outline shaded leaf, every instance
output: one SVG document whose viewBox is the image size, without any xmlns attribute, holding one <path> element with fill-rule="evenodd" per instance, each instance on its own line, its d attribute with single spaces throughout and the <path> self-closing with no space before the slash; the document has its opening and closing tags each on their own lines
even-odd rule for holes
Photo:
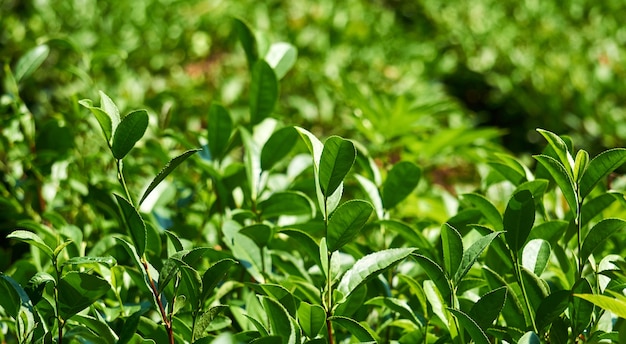
<svg viewBox="0 0 626 344">
<path fill-rule="evenodd" d="M 450 279 L 456 274 L 464 254 L 462 238 L 456 229 L 447 223 L 442 225 L 441 232 L 442 247 L 443 253 L 444 267 L 446 272 Z"/>
<path fill-rule="evenodd" d="M 63 319 L 68 319 L 75 314 L 81 311 L 100 298 L 109 291 L 111 287 L 107 281 L 97 276 L 85 273 L 72 271 L 66 274 L 62 277 L 58 284 L 59 313 Z"/>
<path fill-rule="evenodd" d="M 202 279 L 202 289 L 201 298 L 202 302 L 206 301 L 209 298 L 210 294 L 215 288 L 226 276 L 228 272 L 233 265 L 237 264 L 237 261 L 230 259 L 223 259 L 215 263 L 204 272 Z"/>
<path fill-rule="evenodd" d="M 466 314 L 459 310 L 451 308 L 448 308 L 448 311 L 454 315 L 465 330 L 467 330 L 471 337 L 473 341 L 477 344 L 490 344 L 489 340 L 485 333 L 478 325 L 475 321 Z"/>
<path fill-rule="evenodd" d="M 575 189 L 574 183 L 562 164 L 552 157 L 545 155 L 534 155 L 533 157 L 543 166 L 544 166 L 561 190 L 572 212 L 576 212 L 578 205 L 578 198 Z"/>
<path fill-rule="evenodd" d="M 362 325 L 353 319 L 341 316 L 333 316 L 328 318 L 333 322 L 331 323 L 337 324 L 349 331 L 359 342 L 376 342 L 376 341 L 372 334 Z"/>
<path fill-rule="evenodd" d="M 260 247 L 266 246 L 273 236 L 273 231 L 271 227 L 265 224 L 256 224 L 241 228 L 240 233 L 250 238 Z"/>
<path fill-rule="evenodd" d="M 421 177 L 422 172 L 420 168 L 412 162 L 406 161 L 401 161 L 393 166 L 391 170 L 389 171 L 386 179 L 382 187 L 382 196 L 383 204 L 385 209 L 391 209 L 407 197 L 416 187 Z"/>
<path fill-rule="evenodd" d="M 245 53 L 249 67 L 251 70 L 254 64 L 258 59 L 258 55 L 257 44 L 254 34 L 246 22 L 239 18 L 234 18 L 234 26 Z"/>
<path fill-rule="evenodd" d="M 343 181 L 345 177 L 350 170 L 356 158 L 356 148 L 352 142 L 337 136 L 331 136 L 326 141 L 321 155 L 319 169 L 319 177 L 320 185 L 323 195 L 327 197 L 334 193 L 335 191 Z"/>
<path fill-rule="evenodd" d="M 479 194 L 473 193 L 469 193 L 461 195 L 461 199 L 468 202 L 480 210 L 483 216 L 488 223 L 496 230 L 502 230 L 503 225 L 503 221 L 502 216 L 496 207 L 485 197 Z"/>
<path fill-rule="evenodd" d="M 507 297 L 507 287 L 499 287 L 499 288 L 492 290 L 484 295 L 473 305 L 468 314 L 469 317 L 474 320 L 479 327 L 485 331 L 490 328 L 499 315 L 503 308 Z"/>
<path fill-rule="evenodd" d="M 360 200 L 350 200 L 338 207 L 330 218 L 328 223 L 327 234 L 327 241 L 328 249 L 332 252 L 337 250 L 354 239 L 361 230 L 373 212 L 373 206 L 368 202 Z"/>
<path fill-rule="evenodd" d="M 533 332 L 527 332 L 519 339 L 518 344 L 540 344 L 541 342 L 538 336 Z"/>
<path fill-rule="evenodd" d="M 274 132 L 263 146 L 261 153 L 261 168 L 264 170 L 269 170 L 278 162 L 284 158 L 293 148 L 295 146 L 299 136 L 298 132 L 292 125 L 287 127 L 284 127 Z"/>
<path fill-rule="evenodd" d="M 582 334 L 591 322 L 594 311 L 594 305 L 590 302 L 581 298 L 575 297 L 571 297 L 570 312 L 571 326 L 573 334 Z M 571 293 L 574 294 L 592 294 L 593 292 L 591 285 L 587 279 L 581 278 L 573 285 Z"/>
<path fill-rule="evenodd" d="M 602 152 L 591 160 L 587 168 L 581 178 L 580 185 L 580 197 L 583 198 L 587 196 L 599 181 L 606 177 L 610 173 L 622 165 L 626 163 L 626 148 L 615 148 Z"/>
<path fill-rule="evenodd" d="M 207 135 L 209 151 L 212 159 L 219 160 L 224 156 L 233 130 L 233 123 L 228 110 L 221 105 L 216 103 L 212 103 L 209 110 L 207 126 Z"/>
<path fill-rule="evenodd" d="M 111 149 L 114 157 L 119 160 L 124 158 L 134 146 L 143 136 L 148 126 L 149 119 L 146 110 L 137 110 L 130 113 L 122 119 L 117 128 L 113 134 L 113 139 Z"/>
<path fill-rule="evenodd" d="M 269 316 L 270 328 L 270 334 L 281 336 L 283 344 L 296 344 L 296 335 L 294 326 L 286 309 L 277 301 L 271 298 L 261 296 L 263 306 L 268 314 L 272 314 Z"/>
<path fill-rule="evenodd" d="M 273 112 L 275 106 L 278 98 L 278 81 L 276 75 L 271 67 L 263 60 L 257 60 L 254 64 L 252 71 L 249 102 L 250 112 L 250 121 L 252 125 L 259 123 Z"/>
<path fill-rule="evenodd" d="M 570 296 L 570 291 L 566 290 L 559 290 L 553 292 L 541 301 L 536 313 L 535 322 L 538 330 L 542 330 L 554 322 L 568 307 Z"/>
<path fill-rule="evenodd" d="M 469 271 L 477 259 L 481 254 L 501 232 L 493 232 L 482 237 L 475 241 L 467 250 L 463 252 L 463 256 L 458 269 L 454 277 L 455 282 L 459 283 L 462 279 Z"/>
<path fill-rule="evenodd" d="M 287 215 L 306 215 L 312 217 L 313 215 L 313 205 L 311 200 L 303 193 L 295 191 L 286 191 L 282 192 L 275 192 L 266 199 L 258 203 L 257 208 L 260 212 L 263 219 L 271 219 Z"/>
<path fill-rule="evenodd" d="M 146 249 L 147 237 L 147 233 L 146 226 L 142 218 L 132 204 L 127 200 L 121 196 L 114 194 L 122 214 L 125 223 L 128 229 L 138 255 L 142 257 Z"/>
<path fill-rule="evenodd" d="M 0 305 L 7 313 L 7 314 L 15 319 L 17 319 L 22 302 L 20 296 L 14 286 L 19 284 L 10 277 L 4 274 L 5 273 L 0 273 L 0 295 L 3 295 L 0 298 Z"/>
<path fill-rule="evenodd" d="M 535 206 L 532 194 L 530 191 L 522 190 L 515 193 L 509 201 L 503 217 L 503 223 L 505 231 L 505 239 L 510 249 L 516 254 L 524 245 L 532 228 L 535 217 Z"/>
<path fill-rule="evenodd" d="M 621 231 L 626 227 L 626 221 L 615 218 L 609 218 L 601 221 L 592 227 L 583 242 L 580 254 L 581 261 L 586 261 L 588 257 L 612 235 Z"/>
</svg>

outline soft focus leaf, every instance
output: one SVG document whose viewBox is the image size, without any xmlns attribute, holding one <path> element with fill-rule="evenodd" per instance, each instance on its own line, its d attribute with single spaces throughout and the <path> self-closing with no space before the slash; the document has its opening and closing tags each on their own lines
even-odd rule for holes
<svg viewBox="0 0 626 344">
<path fill-rule="evenodd" d="M 265 54 L 265 59 L 267 62 L 274 70 L 278 79 L 282 79 L 285 74 L 292 68 L 296 61 L 297 57 L 297 51 L 296 47 L 291 44 L 283 42 L 279 42 L 271 45 L 266 55 Z"/>
<path fill-rule="evenodd" d="M 163 168 L 155 177 L 151 182 L 146 190 L 143 194 L 139 202 L 140 205 L 154 189 L 175 169 L 183 162 L 192 155 L 197 152 L 202 150 L 198 149 L 193 149 L 185 152 L 169 161 Z"/>
<path fill-rule="evenodd" d="M 534 157 L 542 166 L 546 168 L 561 190 L 572 212 L 576 212 L 578 208 L 578 197 L 575 190 L 576 190 L 572 177 L 570 177 L 562 164 L 552 157 L 545 155 L 535 155 Z"/>
<path fill-rule="evenodd" d="M 403 161 L 394 165 L 388 174 L 382 187 L 382 196 L 383 204 L 385 209 L 391 209 L 407 197 L 416 187 L 421 177 L 422 170 L 414 163 L 407 161 Z"/>
<path fill-rule="evenodd" d="M 257 60 L 254 64 L 252 71 L 252 75 L 250 87 L 250 96 L 249 100 L 250 114 L 250 120 L 251 124 L 258 124 L 272 113 L 278 99 L 278 81 L 276 75 L 271 67 L 263 60 Z"/>
<path fill-rule="evenodd" d="M 212 103 L 209 110 L 207 125 L 207 135 L 209 151 L 213 159 L 218 160 L 224 156 L 233 130 L 233 123 L 228 110 L 221 105 L 216 103 Z"/>
<path fill-rule="evenodd" d="M 49 46 L 44 44 L 35 47 L 30 50 L 19 59 L 15 67 L 14 77 L 16 82 L 19 84 L 22 81 L 27 78 L 45 61 L 49 54 L 50 50 Z"/>
<path fill-rule="evenodd" d="M 326 313 L 322 307 L 318 305 L 313 305 L 305 302 L 301 302 L 297 310 L 298 320 L 302 329 L 307 337 L 314 338 L 318 334 L 325 324 L 326 318 Z"/>
</svg>

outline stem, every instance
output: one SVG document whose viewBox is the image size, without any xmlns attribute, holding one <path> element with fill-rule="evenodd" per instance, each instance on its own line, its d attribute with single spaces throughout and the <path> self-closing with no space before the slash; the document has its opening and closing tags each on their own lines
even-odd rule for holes
<svg viewBox="0 0 626 344">
<path fill-rule="evenodd" d="M 523 296 L 525 305 L 527 309 L 534 332 L 539 335 L 539 332 L 537 328 L 535 323 L 535 319 L 526 290 L 522 277 L 522 269 L 516 256 L 513 256 L 514 263 L 516 275 L 516 277 L 520 286 Z"/>
<path fill-rule="evenodd" d="M 331 261 L 333 252 L 328 252 L 327 257 L 327 263 L 326 290 L 327 297 L 325 301 L 327 302 L 326 307 L 326 321 L 328 337 L 328 344 L 334 344 L 334 341 L 332 325 L 330 318 L 332 315 L 332 284 L 331 265 Z M 324 221 L 325 235 L 328 239 L 328 214 L 327 199 L 325 196 L 324 203 Z"/>
<path fill-rule="evenodd" d="M 121 159 L 116 159 L 117 174 L 118 180 L 122 186 L 126 195 L 128 201 L 132 204 L 134 204 L 125 180 L 123 172 L 123 164 Z"/>
<path fill-rule="evenodd" d="M 154 282 L 150 275 L 149 271 L 149 267 L 145 257 L 142 257 L 141 260 L 144 269 L 147 275 L 150 285 L 151 290 L 156 301 L 158 306 L 161 317 L 164 323 L 170 344 L 175 344 L 172 326 L 171 321 L 168 317 L 162 302 L 159 296 L 158 291 Z"/>
<path fill-rule="evenodd" d="M 575 218 L 577 229 L 577 246 L 578 250 L 577 259 L 578 263 L 577 276 L 579 280 L 582 276 L 582 272 L 584 264 L 582 257 L 580 253 L 582 248 L 582 221 L 581 217 L 582 213 L 581 211 L 582 205 L 582 200 L 577 204 L 576 215 L 576 220 Z"/>
</svg>

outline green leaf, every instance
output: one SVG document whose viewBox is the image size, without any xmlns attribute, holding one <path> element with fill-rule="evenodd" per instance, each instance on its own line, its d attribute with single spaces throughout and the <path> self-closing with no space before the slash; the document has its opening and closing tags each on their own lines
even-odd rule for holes
<svg viewBox="0 0 626 344">
<path fill-rule="evenodd" d="M 180 268 L 181 276 L 179 288 L 179 295 L 184 295 L 187 299 L 188 303 L 193 306 L 191 307 L 194 309 L 200 308 L 202 306 L 200 296 L 201 298 L 202 282 L 199 273 L 195 269 L 188 265 L 182 265 L 178 268 Z"/>
<path fill-rule="evenodd" d="M 574 294 L 574 296 L 588 301 L 601 308 L 609 311 L 621 318 L 626 319 L 626 299 L 619 298 L 615 298 L 604 295 L 588 294 Z"/>
<path fill-rule="evenodd" d="M 32 232 L 24 230 L 16 230 L 9 234 L 6 238 L 9 239 L 14 239 L 34 246 L 40 249 L 45 254 L 49 257 L 53 259 L 53 250 L 36 234 Z"/>
<path fill-rule="evenodd" d="M 576 335 L 583 333 L 591 323 L 594 312 L 594 305 L 590 302 L 578 297 L 571 297 L 570 304 L 570 315 L 572 332 Z M 581 278 L 573 285 L 571 293 L 574 294 L 592 294 L 593 292 L 591 285 L 587 279 Z"/>
<path fill-rule="evenodd" d="M 332 252 L 336 251 L 346 244 L 352 241 L 359 233 L 373 212 L 373 206 L 368 202 L 361 200 L 350 200 L 338 207 L 330 218 L 328 223 L 327 236 L 327 241 L 328 249 Z"/>
<path fill-rule="evenodd" d="M 33 305 L 35 305 L 42 299 L 45 288 L 48 283 L 56 284 L 56 280 L 48 273 L 44 272 L 37 272 L 34 276 L 30 278 L 25 290 Z"/>
<path fill-rule="evenodd" d="M 501 232 L 493 232 L 482 237 L 475 241 L 467 250 L 463 252 L 463 256 L 458 269 L 454 277 L 455 282 L 459 283 L 462 279 L 469 271 L 477 259 L 482 253 L 492 242 Z"/>
<path fill-rule="evenodd" d="M 553 292 L 541 301 L 536 313 L 535 323 L 538 330 L 542 330 L 554 322 L 567 308 L 569 304 L 570 295 L 570 291 L 566 290 L 559 290 Z"/>
<path fill-rule="evenodd" d="M 282 79 L 285 74 L 292 68 L 296 61 L 297 57 L 297 49 L 291 44 L 283 42 L 279 42 L 271 45 L 267 53 L 264 58 L 267 62 L 274 70 L 278 79 Z"/>
<path fill-rule="evenodd" d="M 587 151 L 580 149 L 577 154 L 575 160 L 573 172 L 573 179 L 575 183 L 579 183 L 587 168 L 589 163 L 589 155 Z"/>
<path fill-rule="evenodd" d="M 520 344 L 540 344 L 541 342 L 538 336 L 533 332 L 528 331 L 530 332 L 527 332 L 521 337 L 517 343 Z"/>
<path fill-rule="evenodd" d="M 149 119 L 146 110 L 137 110 L 128 114 L 119 124 L 113 135 L 113 140 L 111 148 L 114 157 L 119 160 L 124 158 L 134 146 L 138 140 L 142 138 L 148 126 Z"/>
<path fill-rule="evenodd" d="M 385 228 L 397 233 L 405 239 L 408 246 L 416 247 L 422 250 L 430 251 L 434 249 L 431 244 L 419 228 L 413 228 L 407 224 L 396 220 L 383 220 L 375 222 Z"/>
<path fill-rule="evenodd" d="M 263 60 L 257 60 L 254 64 L 252 71 L 252 75 L 250 87 L 250 96 L 249 100 L 250 114 L 250 121 L 252 125 L 254 125 L 260 122 L 272 113 L 278 99 L 278 81 L 276 75 L 271 67 Z"/>
<path fill-rule="evenodd" d="M 444 267 L 448 277 L 451 279 L 456 273 L 463 258 L 464 251 L 463 246 L 462 238 L 456 229 L 447 223 L 442 225 L 441 232 L 442 247 L 443 253 Z"/>
<path fill-rule="evenodd" d="M 503 223 L 505 231 L 505 239 L 510 249 L 516 254 L 517 254 L 526 242 L 532 228 L 535 218 L 535 206 L 533 197 L 531 192 L 527 190 L 522 190 L 515 193 L 509 201 L 503 217 Z"/>
<path fill-rule="evenodd" d="M 270 334 L 281 336 L 283 344 L 296 344 L 296 335 L 294 326 L 286 309 L 277 301 L 268 297 L 261 296 L 263 306 L 269 317 L 270 329 Z"/>
<path fill-rule="evenodd" d="M 261 153 L 261 168 L 266 171 L 270 169 L 290 152 L 296 144 L 299 136 L 298 132 L 292 125 L 287 127 L 284 127 L 274 132 L 263 146 Z"/>
<path fill-rule="evenodd" d="M 518 298 L 513 289 L 512 284 L 510 285 L 498 274 L 487 266 L 482 269 L 485 280 L 491 289 L 496 289 L 502 287 L 507 287 L 507 297 L 504 305 L 502 309 L 502 314 L 508 326 L 515 328 L 525 328 L 527 324 L 522 307 L 521 302 Z M 529 327 L 532 324 L 528 323 Z"/>
<path fill-rule="evenodd" d="M 215 287 L 225 278 L 228 272 L 233 265 L 237 264 L 237 261 L 230 259 L 225 259 L 218 261 L 212 265 L 206 270 L 202 277 L 202 288 L 201 299 L 204 303 L 210 297 L 210 293 L 214 291 Z"/>
<path fill-rule="evenodd" d="M 246 22 L 239 18 L 234 18 L 234 26 L 247 58 L 248 65 L 250 69 L 258 59 L 258 55 L 257 44 L 254 34 Z"/>
<path fill-rule="evenodd" d="M 498 317 L 504 306 L 508 292 L 506 287 L 500 287 L 490 291 L 481 297 L 471 308 L 468 316 L 475 321 L 478 326 L 485 331 L 492 326 L 494 322 Z"/>
<path fill-rule="evenodd" d="M 100 104 L 100 108 L 108 115 L 111 121 L 111 137 L 112 137 L 118 126 L 121 121 L 121 119 L 118 107 L 116 105 L 108 95 L 101 91 L 99 91 L 100 98 L 101 100 Z"/>
<path fill-rule="evenodd" d="M 207 135 L 209 151 L 212 159 L 219 160 L 224 157 L 233 129 L 233 123 L 230 115 L 227 109 L 220 104 L 212 103 L 209 110 L 207 126 Z"/>
<path fill-rule="evenodd" d="M 250 238 L 260 247 L 265 247 L 269 242 L 273 236 L 273 231 L 271 227 L 265 224 L 255 224 L 245 227 L 240 230 L 240 233 Z"/>
<path fill-rule="evenodd" d="M 418 326 L 424 326 L 425 322 L 424 322 L 417 318 L 414 312 L 411 307 L 406 300 L 390 297 L 376 297 L 365 302 L 366 305 L 376 305 L 390 310 L 399 314 L 402 319 L 410 320 L 411 321 Z"/>
<path fill-rule="evenodd" d="M 352 174 L 359 183 L 366 194 L 368 199 L 374 207 L 375 213 L 378 219 L 381 219 L 385 217 L 382 200 L 378 186 L 374 182 L 367 178 L 361 175 L 357 174 Z"/>
<path fill-rule="evenodd" d="M 77 314 L 71 319 L 85 326 L 89 329 L 93 336 L 98 339 L 107 344 L 114 343 L 118 344 L 114 331 L 109 327 L 107 323 L 100 318 L 96 318 L 91 316 Z M 88 343 L 96 343 L 96 341 L 92 341 Z"/>
<path fill-rule="evenodd" d="M 561 190 L 572 212 L 576 213 L 578 205 L 578 198 L 575 189 L 576 189 L 573 181 L 561 163 L 552 157 L 545 155 L 534 155 L 533 157 L 542 165 L 546 168 Z"/>
<path fill-rule="evenodd" d="M 591 228 L 584 240 L 582 246 L 580 253 L 580 257 L 582 261 L 586 261 L 588 257 L 612 235 L 626 228 L 626 221 L 615 218 L 609 218 L 601 221 Z"/>
<path fill-rule="evenodd" d="M 328 318 L 333 323 L 339 325 L 347 330 L 361 343 L 366 342 L 376 342 L 376 341 L 372 334 L 362 325 L 356 321 L 350 318 L 341 316 L 332 316 Z"/>
<path fill-rule="evenodd" d="M 140 205 L 155 188 L 175 169 L 183 162 L 192 155 L 202 149 L 193 149 L 185 152 L 169 161 L 155 177 L 151 182 L 146 190 L 143 194 L 139 202 Z"/>
<path fill-rule="evenodd" d="M 63 266 L 72 265 L 70 266 L 81 265 L 86 265 L 101 264 L 106 266 L 111 267 L 117 264 L 116 259 L 110 256 L 106 257 L 100 257 L 85 256 L 81 257 L 73 257 L 63 263 Z"/>
<path fill-rule="evenodd" d="M 320 330 L 324 327 L 326 319 L 326 313 L 323 308 L 319 305 L 312 305 L 305 302 L 301 302 L 297 310 L 298 320 L 302 329 L 307 337 L 312 338 L 316 337 Z"/>
<path fill-rule="evenodd" d="M 208 311 L 204 312 L 198 317 L 194 331 L 194 338 L 200 338 L 204 337 L 210 328 L 210 326 L 214 320 L 216 320 L 222 312 L 229 308 L 223 305 L 216 305 L 218 306 L 211 307 Z"/>
<path fill-rule="evenodd" d="M 626 163 L 626 148 L 615 148 L 602 152 L 590 161 L 588 166 L 581 178 L 580 185 L 580 197 L 583 198 L 589 194 L 598 182 L 619 167 Z"/>
<path fill-rule="evenodd" d="M 0 305 L 7 313 L 7 314 L 15 319 L 17 319 L 22 302 L 20 296 L 14 286 L 19 284 L 10 277 L 4 273 L 0 273 L 0 295 L 3 295 L 0 298 Z"/>
<path fill-rule="evenodd" d="M 314 206 L 311 201 L 304 193 L 293 191 L 286 191 L 282 192 L 276 192 L 272 194 L 266 199 L 258 203 L 257 209 L 260 213 L 262 218 L 267 219 L 272 219 L 287 215 L 305 215 L 309 217 L 313 217 Z"/>
<path fill-rule="evenodd" d="M 540 239 L 533 239 L 526 244 L 523 250 L 522 257 L 522 265 L 526 268 L 533 272 L 536 276 L 541 276 L 547 265 L 550 257 L 551 249 L 550 245 L 547 241 Z"/>
<path fill-rule="evenodd" d="M 138 255 L 142 257 L 146 249 L 147 237 L 147 233 L 146 226 L 141 216 L 129 201 L 121 196 L 114 194 L 122 214 L 122 218 L 123 218 L 133 242 Z"/>
<path fill-rule="evenodd" d="M 404 259 L 412 253 L 416 249 L 410 248 L 394 248 L 376 252 L 365 256 L 358 260 L 343 276 L 337 288 L 337 289 L 346 298 L 358 287 L 364 283 L 369 279 L 376 276 L 384 270 L 396 263 Z"/>
<path fill-rule="evenodd" d="M 446 301 L 450 301 L 451 291 L 450 285 L 446 276 L 443 269 L 439 265 L 429 258 L 419 254 L 416 254 L 414 257 L 420 265 L 423 268 L 430 279 L 434 284 L 441 294 Z"/>
<path fill-rule="evenodd" d="M 440 290 L 434 283 L 432 280 L 426 280 L 423 282 L 424 288 L 424 292 L 427 299 L 431 306 L 433 312 L 443 323 L 450 331 L 450 326 L 456 326 L 450 321 L 452 321 L 446 305 L 449 301 L 442 296 Z"/>
<path fill-rule="evenodd" d="M 549 131 L 541 129 L 536 130 L 547 140 L 549 144 L 554 150 L 562 165 L 564 166 L 568 176 L 573 179 L 573 168 L 575 164 L 574 160 L 568 149 L 567 145 L 563 139 L 557 135 Z"/>
<path fill-rule="evenodd" d="M 532 272 L 522 266 L 521 271 L 521 278 L 523 283 L 533 312 L 537 310 L 542 300 L 549 295 L 548 287 L 546 283 Z"/>
<path fill-rule="evenodd" d="M 99 124 L 108 145 L 110 146 L 110 142 L 112 137 L 113 130 L 112 121 L 111 117 L 103 110 L 99 108 L 92 106 L 91 100 L 84 99 L 77 102 L 81 105 L 90 110 L 97 120 Z"/>
<path fill-rule="evenodd" d="M 342 182 L 345 177 L 350 170 L 356 158 L 356 149 L 351 141 L 342 138 L 337 136 L 332 136 L 326 140 L 321 156 L 319 168 L 319 177 L 320 185 L 323 195 L 327 197 L 333 194 Z"/>
<path fill-rule="evenodd" d="M 460 196 L 461 200 L 469 202 L 471 204 L 481 211 L 482 214 L 486 221 L 496 230 L 503 230 L 503 221 L 502 216 L 496 207 L 485 197 L 479 194 L 473 193 L 468 193 Z"/>
<path fill-rule="evenodd" d="M 459 310 L 451 308 L 448 308 L 448 311 L 454 315 L 465 330 L 467 330 L 475 344 L 489 344 L 490 342 L 486 334 L 475 321 L 466 314 Z"/>
<path fill-rule="evenodd" d="M 383 204 L 385 209 L 391 209 L 407 197 L 415 188 L 419 182 L 422 172 L 420 168 L 412 162 L 407 161 L 403 161 L 394 165 L 388 173 L 387 177 L 382 187 L 382 196 Z"/>
<path fill-rule="evenodd" d="M 17 63 L 16 63 L 14 75 L 15 81 L 19 84 L 20 82 L 28 77 L 45 61 L 49 54 L 50 50 L 48 45 L 40 45 L 31 49 L 19 59 Z"/>
<path fill-rule="evenodd" d="M 62 277 L 58 284 L 59 313 L 63 319 L 68 319 L 75 314 L 81 311 L 99 299 L 112 288 L 107 281 L 97 276 L 85 273 L 72 271 L 66 274 Z"/>
</svg>

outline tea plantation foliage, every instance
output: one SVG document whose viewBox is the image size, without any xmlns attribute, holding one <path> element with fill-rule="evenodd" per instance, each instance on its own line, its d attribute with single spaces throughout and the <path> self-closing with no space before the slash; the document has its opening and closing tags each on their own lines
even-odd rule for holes
<svg viewBox="0 0 626 344">
<path fill-rule="evenodd" d="M 626 161 L 626 138 L 622 56 L 626 35 L 617 15 L 626 6 L 619 1 L 522 2 L 474 1 L 321 1 L 259 2 L 138 0 L 127 2 L 64 1 L 6 1 L 0 3 L 2 64 L 0 105 L 0 342 L 7 343 L 614 343 L 626 342 L 625 180 L 620 174 Z"/>
</svg>

